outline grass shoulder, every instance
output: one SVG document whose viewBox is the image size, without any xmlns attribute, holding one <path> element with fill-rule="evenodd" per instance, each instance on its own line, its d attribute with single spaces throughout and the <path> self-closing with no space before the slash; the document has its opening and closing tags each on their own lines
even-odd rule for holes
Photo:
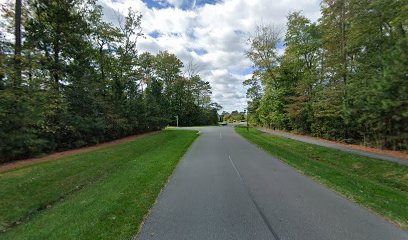
<svg viewBox="0 0 408 240">
<path fill-rule="evenodd" d="M 307 175 L 326 185 L 350 199 L 384 216 L 388 219 L 396 223 L 403 229 L 408 229 L 408 166 L 401 165 L 338 150 L 310 144 L 262 132 L 258 130 L 251 128 L 249 132 L 244 128 L 236 128 L 236 131 L 242 136 L 251 142 L 259 146 L 263 149 Z"/>
<path fill-rule="evenodd" d="M 67 157 L 55 161 L 38 164 L 17 169 L 0 174 L 0 222 L 3 233 L 0 233 L 0 238 L 9 239 L 113 239 L 132 238 L 136 233 L 138 227 L 153 204 L 159 193 L 181 158 L 198 135 L 196 131 L 186 131 L 166 130 L 157 134 L 140 138 L 130 142 L 113 146 L 105 149 Z"/>
</svg>

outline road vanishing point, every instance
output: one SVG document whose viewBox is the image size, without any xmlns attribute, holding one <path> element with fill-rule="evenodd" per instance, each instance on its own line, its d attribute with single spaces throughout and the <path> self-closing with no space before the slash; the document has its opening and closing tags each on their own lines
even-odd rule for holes
<svg viewBox="0 0 408 240">
<path fill-rule="evenodd" d="M 248 240 L 287 239 L 324 240 L 334 239 L 345 240 L 391 240 L 408 239 L 408 234 L 382 217 L 358 205 L 297 171 L 239 136 L 232 127 L 200 127 L 201 134 L 178 165 L 168 183 L 159 196 L 151 212 L 145 221 L 136 239 L 141 240 L 230 240 L 244 239 Z"/>
</svg>

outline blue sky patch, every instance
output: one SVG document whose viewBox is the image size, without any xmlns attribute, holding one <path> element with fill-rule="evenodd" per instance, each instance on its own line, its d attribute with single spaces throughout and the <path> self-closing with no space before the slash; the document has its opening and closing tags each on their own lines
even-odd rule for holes
<svg viewBox="0 0 408 240">
<path fill-rule="evenodd" d="M 209 4 L 214 5 L 222 1 L 220 0 L 197 0 L 196 2 L 196 6 L 202 6 L 206 4 Z"/>
<path fill-rule="evenodd" d="M 152 31 L 154 32 L 150 32 L 148 35 L 156 39 L 163 35 L 161 32 L 157 31 Z"/>
<path fill-rule="evenodd" d="M 195 37 L 194 29 L 190 28 L 189 28 L 186 33 L 187 36 L 192 40 L 196 40 L 196 35 Z"/>
<path fill-rule="evenodd" d="M 286 48 L 285 43 L 284 41 L 279 41 L 276 46 L 277 49 L 281 49 L 284 48 L 282 49 Z"/>
<path fill-rule="evenodd" d="M 257 69 L 252 66 L 250 67 L 244 68 L 239 70 L 235 72 L 236 71 L 231 72 L 234 74 L 243 76 L 251 74 Z"/>
<path fill-rule="evenodd" d="M 208 51 L 204 49 L 200 48 L 196 49 L 197 48 L 188 48 L 187 50 L 190 52 L 195 52 L 196 54 L 201 56 L 202 55 L 208 54 Z"/>
<path fill-rule="evenodd" d="M 179 7 L 183 10 L 188 10 L 199 7 L 206 5 L 204 4 L 209 4 L 214 5 L 222 1 L 220 0 L 183 0 L 182 4 Z M 142 0 L 142 2 L 144 2 L 148 8 L 153 9 L 153 8 L 158 9 L 163 9 L 172 7 L 176 7 L 169 3 L 168 1 L 164 0 Z"/>
<path fill-rule="evenodd" d="M 171 7 L 171 5 L 166 1 L 149 0 L 142 0 L 143 4 L 144 2 L 148 8 L 153 9 L 153 8 L 158 9 L 162 9 Z"/>
</svg>

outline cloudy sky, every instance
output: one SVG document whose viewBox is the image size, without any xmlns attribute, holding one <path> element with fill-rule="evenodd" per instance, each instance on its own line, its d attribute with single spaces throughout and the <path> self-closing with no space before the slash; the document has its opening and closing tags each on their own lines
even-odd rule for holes
<svg viewBox="0 0 408 240">
<path fill-rule="evenodd" d="M 146 51 L 154 53 L 165 50 L 175 54 L 185 63 L 192 61 L 197 65 L 201 75 L 205 80 L 210 82 L 213 90 L 213 100 L 222 105 L 226 111 L 243 110 L 246 105 L 245 90 L 241 82 L 251 77 L 251 62 L 245 57 L 246 41 L 248 34 L 254 30 L 257 23 L 271 23 L 285 30 L 285 19 L 288 13 L 292 11 L 302 10 L 305 15 L 313 20 L 319 18 L 320 0 L 314 0 L 98 0 L 104 8 L 105 20 L 116 23 L 117 19 L 115 11 L 125 14 L 129 7 L 142 13 L 142 27 L 146 38 L 139 40 L 138 47 L 141 52 Z"/>
<path fill-rule="evenodd" d="M 152 53 L 157 53 L 162 50 L 166 50 L 177 55 L 185 63 L 192 61 L 198 68 L 201 76 L 212 85 L 213 92 L 213 100 L 222 105 L 226 111 L 243 110 L 246 105 L 245 90 L 241 82 L 251 77 L 251 62 L 245 57 L 246 41 L 249 33 L 253 31 L 256 25 L 260 23 L 271 23 L 285 30 L 285 18 L 289 12 L 302 10 L 304 15 L 315 21 L 319 16 L 320 0 L 98 0 L 104 9 L 104 20 L 117 24 L 117 13 L 125 15 L 130 7 L 142 13 L 142 28 L 146 38 L 139 38 L 138 47 L 140 52 L 148 51 Z M 283 52 L 283 44 L 280 45 L 280 52 Z"/>
</svg>

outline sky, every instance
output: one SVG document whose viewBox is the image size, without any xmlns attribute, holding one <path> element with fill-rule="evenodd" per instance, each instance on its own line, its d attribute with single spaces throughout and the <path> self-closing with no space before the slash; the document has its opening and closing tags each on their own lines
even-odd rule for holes
<svg viewBox="0 0 408 240">
<path fill-rule="evenodd" d="M 104 20 L 117 25 L 118 14 L 126 15 L 129 8 L 139 11 L 142 15 L 142 26 L 145 37 L 138 39 L 138 49 L 140 53 L 148 51 L 154 54 L 166 50 L 174 54 L 185 63 L 192 62 L 196 67 L 200 75 L 205 81 L 209 81 L 212 87 L 213 100 L 223 106 L 223 110 L 228 111 L 237 110 L 242 111 L 246 106 L 245 89 L 241 83 L 245 80 L 251 78 L 252 70 L 252 64 L 245 54 L 249 34 L 254 31 L 256 25 L 261 23 L 274 25 L 282 30 L 284 36 L 286 17 L 290 12 L 302 10 L 303 14 L 312 20 L 317 20 L 320 16 L 320 0 L 98 0 L 98 4 L 102 5 L 104 13 Z M 285 44 L 281 43 L 277 52 L 283 53 Z"/>
<path fill-rule="evenodd" d="M 213 93 L 212 97 L 214 101 L 222 105 L 224 110 L 230 112 L 234 110 L 243 111 L 247 104 L 247 100 L 245 96 L 246 90 L 241 83 L 245 80 L 251 78 L 252 70 L 252 62 L 244 55 L 247 48 L 247 40 L 250 33 L 254 31 L 256 25 L 262 23 L 272 24 L 281 29 L 284 36 L 286 17 L 290 12 L 302 10 L 303 14 L 312 20 L 317 20 L 320 16 L 320 0 L 98 0 L 104 8 L 104 20 L 116 23 L 118 13 L 125 15 L 129 7 L 142 13 L 142 28 L 146 38 L 139 38 L 137 46 L 140 52 L 147 51 L 153 53 L 166 50 L 174 54 L 185 63 L 192 62 L 197 66 L 200 76 L 211 84 Z M 283 42 L 280 46 L 279 53 L 285 51 Z"/>
</svg>

